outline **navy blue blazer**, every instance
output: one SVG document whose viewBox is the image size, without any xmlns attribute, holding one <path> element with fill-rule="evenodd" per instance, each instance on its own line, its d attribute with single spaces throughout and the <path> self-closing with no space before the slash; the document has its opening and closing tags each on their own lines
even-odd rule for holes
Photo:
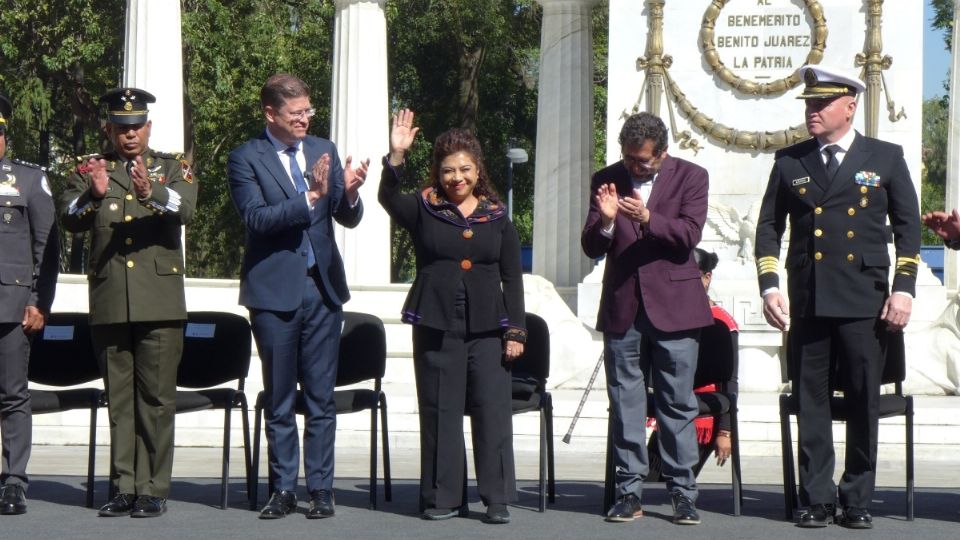
<svg viewBox="0 0 960 540">
<path fill-rule="evenodd" d="M 345 195 L 343 169 L 335 145 L 328 140 L 309 135 L 303 142 L 307 171 L 311 170 L 315 162 L 325 153 L 330 154 L 331 160 L 328 194 L 317 202 L 314 209 L 310 211 L 303 194 L 297 192 L 265 132 L 231 152 L 228 162 L 228 178 L 231 197 L 246 228 L 246 247 L 242 265 L 239 303 L 249 308 L 276 311 L 294 311 L 301 305 L 304 290 L 307 252 L 305 229 L 316 258 L 319 275 L 329 301 L 339 307 L 350 298 L 342 261 L 333 233 L 333 221 L 352 229 L 360 222 L 363 209 L 361 200 L 352 209 Z"/>
<path fill-rule="evenodd" d="M 892 289 L 914 295 L 919 262 L 921 230 L 918 198 L 900 146 L 857 134 L 834 178 L 828 180 L 817 140 L 812 138 L 778 151 L 762 203 L 757 226 L 755 251 L 760 291 L 780 286 L 778 273 L 781 240 L 789 221 L 790 235 L 785 264 L 791 317 L 869 318 L 878 316 L 891 289 L 888 276 L 890 267 L 894 266 Z M 890 261 L 887 247 L 890 231 L 886 224 L 889 218 L 897 260 Z"/>
</svg>

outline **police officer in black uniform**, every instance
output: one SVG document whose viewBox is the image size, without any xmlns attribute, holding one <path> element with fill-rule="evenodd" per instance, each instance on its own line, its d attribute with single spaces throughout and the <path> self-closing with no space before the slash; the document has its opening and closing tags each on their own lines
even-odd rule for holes
<svg viewBox="0 0 960 540">
<path fill-rule="evenodd" d="M 798 520 L 801 527 L 822 527 L 832 520 L 851 528 L 872 528 L 872 519 L 868 510 L 875 484 L 879 394 L 885 347 L 889 339 L 900 339 L 910 317 L 919 261 L 920 219 L 917 195 L 900 146 L 863 136 L 852 129 L 857 94 L 865 89 L 862 81 L 839 70 L 816 66 L 804 66 L 799 73 L 806 83 L 803 93 L 806 126 L 813 138 L 778 151 L 762 203 L 757 229 L 755 251 L 764 315 L 769 324 L 783 331 L 790 324 L 788 348 L 795 371 L 792 375 L 798 400 L 800 499 L 807 507 Z M 835 458 L 832 437 L 829 382 L 834 357 L 847 415 L 845 471 L 838 487 L 833 480 Z M 791 228 L 786 264 L 790 305 L 779 289 L 778 269 L 781 239 L 788 219 Z M 896 259 L 892 265 L 888 250 L 888 217 L 892 228 Z M 844 512 L 835 518 L 837 497 Z M 894 265 L 892 292 L 888 277 Z"/>
<path fill-rule="evenodd" d="M 32 415 L 27 387 L 30 335 L 42 329 L 53 302 L 58 271 L 59 252 L 54 205 L 48 181 L 42 167 L 6 157 L 7 133 L 12 112 L 11 102 L 0 93 L 0 431 L 2 435 L 2 470 L 0 474 L 0 515 L 22 514 L 26 512 L 25 494 L 28 483 L 26 468 L 31 449 Z"/>
</svg>

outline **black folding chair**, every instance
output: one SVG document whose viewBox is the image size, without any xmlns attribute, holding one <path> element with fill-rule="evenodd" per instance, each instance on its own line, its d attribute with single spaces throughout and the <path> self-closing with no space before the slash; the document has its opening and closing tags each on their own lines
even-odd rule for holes
<svg viewBox="0 0 960 540">
<path fill-rule="evenodd" d="M 881 394 L 879 404 L 879 418 L 889 418 L 904 415 L 905 429 L 906 517 L 908 521 L 914 521 L 914 446 L 913 423 L 914 409 L 913 396 L 903 394 L 902 383 L 906 375 L 904 337 L 902 333 L 892 333 L 887 336 L 886 356 L 880 384 L 894 384 L 894 394 Z M 784 515 L 786 520 L 792 520 L 795 511 L 799 506 L 793 451 L 790 417 L 798 414 L 798 399 L 792 392 L 788 394 L 781 394 L 779 399 L 781 432 L 785 511 Z M 831 376 L 830 389 L 833 394 L 830 398 L 832 421 L 846 422 L 845 408 L 843 396 L 835 395 L 835 391 L 840 390 L 839 376 Z M 788 380 L 792 380 L 795 373 L 794 359 L 786 352 Z M 831 368 L 836 374 L 836 361 Z M 789 347 L 783 349 L 788 352 Z"/>
<path fill-rule="evenodd" d="M 699 410 L 698 417 L 713 417 L 715 422 L 724 414 L 730 414 L 731 436 L 731 483 L 733 498 L 733 514 L 738 517 L 741 513 L 742 497 L 742 487 L 736 395 L 730 386 L 738 371 L 738 332 L 731 332 L 725 321 L 715 319 L 713 325 L 701 329 L 697 367 L 694 378 L 694 389 L 713 383 L 718 389 L 714 391 L 696 393 Z M 611 414 L 608 421 L 608 427 L 605 483 L 602 513 L 606 512 L 613 504 L 615 497 L 615 474 L 613 462 L 613 443 L 611 435 L 613 427 L 613 419 Z M 648 387 L 648 397 L 647 414 L 648 418 L 655 418 L 656 408 L 651 389 Z"/>
<path fill-rule="evenodd" d="M 91 341 L 87 313 L 53 313 L 48 317 L 44 330 L 32 340 L 28 374 L 28 380 L 33 383 L 55 387 L 71 387 L 101 380 L 101 375 Z M 87 472 L 86 507 L 93 508 L 97 416 L 98 408 L 106 406 L 106 396 L 102 389 L 94 387 L 56 389 L 38 389 L 31 387 L 29 391 L 33 415 L 81 409 L 90 409 Z"/>
<path fill-rule="evenodd" d="M 550 368 L 550 354 L 549 329 L 544 319 L 532 313 L 526 313 L 527 340 L 523 355 L 513 362 L 512 370 L 513 378 L 513 390 L 512 409 L 514 415 L 529 412 L 540 412 L 540 449 L 538 511 L 544 512 L 548 496 L 550 504 L 555 502 L 555 480 L 552 395 L 546 389 Z"/>
<path fill-rule="evenodd" d="M 220 505 L 223 510 L 227 508 L 228 492 L 231 414 L 235 409 L 240 409 L 243 432 L 243 441 L 248 497 L 253 482 L 251 477 L 248 402 L 244 390 L 245 379 L 248 373 L 251 355 L 251 330 L 247 319 L 239 315 L 223 312 L 189 312 L 185 332 L 183 355 L 178 368 L 176 402 L 177 414 L 211 409 L 224 410 L 222 463 Z M 236 387 L 222 386 L 235 381 Z"/>
<path fill-rule="evenodd" d="M 377 457 L 378 411 L 382 424 L 382 433 L 384 476 L 384 494 L 386 502 L 392 500 L 386 397 L 382 389 L 382 380 L 386 364 L 386 337 L 383 322 L 375 315 L 353 312 L 344 312 L 344 325 L 340 341 L 336 387 L 334 398 L 338 415 L 370 410 L 370 472 L 369 509 L 377 509 Z M 253 472 L 253 483 L 250 502 L 251 509 L 256 509 L 258 488 L 257 484 L 260 449 L 260 436 L 265 394 L 260 391 L 255 406 L 254 439 L 252 464 Z M 300 416 L 306 412 L 302 391 L 297 391 L 296 411 Z M 351 386 L 368 380 L 373 380 L 373 388 L 355 388 Z M 272 492 L 272 482 L 270 482 L 268 491 Z"/>
</svg>

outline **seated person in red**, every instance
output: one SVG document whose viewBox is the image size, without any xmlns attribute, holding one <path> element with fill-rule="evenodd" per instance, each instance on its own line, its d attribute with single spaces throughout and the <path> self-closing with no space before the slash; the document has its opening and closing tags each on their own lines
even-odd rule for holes
<svg viewBox="0 0 960 540">
<path fill-rule="evenodd" d="M 703 466 L 709 458 L 711 453 L 715 453 L 719 467 L 724 465 L 731 454 L 731 417 L 729 413 L 722 415 L 716 423 L 713 417 L 699 417 L 695 419 L 699 451 L 699 460 L 693 472 L 698 475 Z M 718 263 L 717 253 L 708 252 L 698 247 L 694 251 L 694 256 L 700 271 L 703 285 L 708 292 L 713 272 Z M 647 480 L 660 481 L 660 459 L 658 438 L 655 419 L 649 418 L 647 426 L 653 428 L 648 443 L 648 454 L 650 458 L 650 471 Z M 711 299 L 710 302 L 712 314 L 715 320 L 720 320 L 728 326 L 731 332 L 738 332 L 739 329 L 734 317 Z M 727 392 L 735 396 L 738 391 L 737 365 L 734 365 L 732 377 L 727 383 Z M 717 391 L 715 383 L 693 389 L 695 393 Z"/>
</svg>

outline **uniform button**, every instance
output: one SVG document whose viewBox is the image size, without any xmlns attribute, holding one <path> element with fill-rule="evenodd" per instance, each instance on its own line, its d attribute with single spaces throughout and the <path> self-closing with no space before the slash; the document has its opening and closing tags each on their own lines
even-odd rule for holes
<svg viewBox="0 0 960 540">
<path fill-rule="evenodd" d="M 854 238 L 855 234 L 853 230 L 847 232 L 847 237 L 850 238 Z"/>
<path fill-rule="evenodd" d="M 848 214 L 849 216 L 853 216 L 856 214 L 856 210 L 852 207 L 848 209 Z"/>
<path fill-rule="evenodd" d="M 129 246 L 132 245 L 133 241 L 132 238 L 126 238 L 124 242 L 125 244 L 125 245 Z"/>
<path fill-rule="evenodd" d="M 822 214 L 823 210 L 821 207 L 816 207 L 814 211 L 815 213 L 815 214 L 819 215 Z"/>
<path fill-rule="evenodd" d="M 130 260 L 132 261 L 127 261 L 126 266 L 129 268 L 133 268 L 135 265 L 134 261 Z"/>
<path fill-rule="evenodd" d="M 6 200 L 6 205 L 9 206 L 13 205 L 12 204 L 12 202 L 8 200 L 7 202 Z"/>
<path fill-rule="evenodd" d="M 816 252 L 814 255 L 815 260 L 819 261 L 822 260 L 823 256 L 824 255 L 820 252 Z"/>
<path fill-rule="evenodd" d="M 859 204 L 861 208 L 866 208 L 868 204 L 868 200 L 866 197 L 862 197 L 859 203 Z"/>
<path fill-rule="evenodd" d="M 854 254 L 850 253 L 852 254 L 848 254 L 846 258 L 847 258 L 848 261 L 853 262 L 855 258 Z"/>
<path fill-rule="evenodd" d="M 465 229 L 462 234 L 463 238 L 467 239 L 471 239 L 472 238 L 474 234 L 472 230 L 470 229 Z"/>
<path fill-rule="evenodd" d="M 868 189 L 866 186 L 862 186 L 860 187 L 860 191 L 863 195 L 864 194 L 868 193 Z"/>
<path fill-rule="evenodd" d="M 472 267 L 472 262 L 468 259 L 464 259 L 460 262 L 460 266 L 462 270 L 470 270 Z"/>
<path fill-rule="evenodd" d="M 127 195 L 126 193 L 125 199 L 129 201 L 133 200 L 133 198 L 134 198 L 132 194 L 128 193 Z"/>
<path fill-rule="evenodd" d="M 823 233 L 822 229 L 819 229 L 819 228 L 814 231 L 814 235 L 817 237 L 821 237 L 823 234 Z"/>
<path fill-rule="evenodd" d="M 172 272 L 175 273 L 179 272 L 178 268 L 174 266 L 173 268 L 172 266 Z"/>
<path fill-rule="evenodd" d="M 124 217 L 124 221 L 127 222 L 128 222 L 132 221 L 133 217 L 130 215 L 125 215 Z"/>
<path fill-rule="evenodd" d="M 804 195 L 806 192 L 806 188 L 799 188 L 798 192 L 799 192 L 800 195 Z"/>
<path fill-rule="evenodd" d="M 20 279 L 15 279 L 15 283 L 18 284 L 20 284 L 21 283 Z"/>
</svg>

